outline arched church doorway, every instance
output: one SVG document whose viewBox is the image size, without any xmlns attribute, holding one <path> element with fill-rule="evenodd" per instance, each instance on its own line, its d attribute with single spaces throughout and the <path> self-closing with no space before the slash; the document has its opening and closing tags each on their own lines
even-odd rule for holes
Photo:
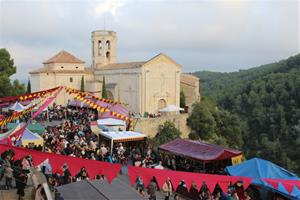
<svg viewBox="0 0 300 200">
<path fill-rule="evenodd" d="M 158 102 L 158 109 L 161 109 L 166 107 L 167 105 L 166 101 L 164 99 L 160 99 Z"/>
<path fill-rule="evenodd" d="M 114 100 L 114 97 L 111 91 L 106 91 L 107 93 L 107 98 L 113 100 Z"/>
</svg>

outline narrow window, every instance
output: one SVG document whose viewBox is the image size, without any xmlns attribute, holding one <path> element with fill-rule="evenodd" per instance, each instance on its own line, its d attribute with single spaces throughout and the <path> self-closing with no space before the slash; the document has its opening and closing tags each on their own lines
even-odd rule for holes
<svg viewBox="0 0 300 200">
<path fill-rule="evenodd" d="M 71 76 L 70 78 L 70 82 L 73 82 L 73 78 Z"/>
<path fill-rule="evenodd" d="M 99 39 L 98 44 L 98 55 L 101 55 L 102 45 L 102 43 Z"/>
<path fill-rule="evenodd" d="M 106 57 L 109 61 L 110 59 L 110 52 L 106 52 Z"/>
<path fill-rule="evenodd" d="M 106 46 L 107 50 L 110 50 L 111 45 L 110 47 L 110 41 L 108 39 L 106 42 Z"/>
</svg>

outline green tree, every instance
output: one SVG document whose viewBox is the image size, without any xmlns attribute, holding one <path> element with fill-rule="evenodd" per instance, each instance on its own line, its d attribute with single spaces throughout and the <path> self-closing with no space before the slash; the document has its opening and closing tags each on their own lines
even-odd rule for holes
<svg viewBox="0 0 300 200">
<path fill-rule="evenodd" d="M 25 92 L 25 86 L 24 84 L 20 84 L 19 81 L 15 80 L 12 85 L 9 77 L 15 73 L 16 73 L 16 67 L 14 66 L 14 62 L 9 53 L 6 49 L 2 48 L 1 50 L 0 48 L 0 97 L 11 96 L 22 94 L 26 93 Z"/>
<path fill-rule="evenodd" d="M 29 94 L 31 93 L 31 83 L 29 79 L 28 80 L 26 93 Z"/>
<path fill-rule="evenodd" d="M 10 56 L 9 52 L 5 49 L 3 48 L 1 49 L 0 50 L 0 69 L 1 75 L 5 75 L 4 74 L 9 77 L 14 74 L 16 73 L 16 67 L 14 65 L 14 61 Z"/>
<path fill-rule="evenodd" d="M 108 98 L 106 88 L 105 82 L 105 78 L 103 75 L 102 88 L 102 98 Z"/>
<path fill-rule="evenodd" d="M 83 92 L 84 92 L 84 76 L 82 76 L 81 79 L 80 91 Z"/>
<path fill-rule="evenodd" d="M 193 139 L 197 139 L 198 138 L 206 140 L 208 139 L 214 134 L 216 126 L 216 123 L 212 114 L 209 110 L 205 103 L 201 102 L 202 103 L 198 102 L 193 105 L 193 109 L 191 114 L 188 118 L 187 120 L 187 124 L 191 129 L 192 130 L 191 135 Z"/>
<path fill-rule="evenodd" d="M 173 140 L 173 139 L 178 138 L 179 138 L 181 134 L 180 130 L 179 130 L 175 127 L 174 123 L 170 121 L 166 121 L 159 129 L 159 131 L 157 135 L 155 136 L 154 140 L 156 145 L 158 145 L 166 143 Z"/>
<path fill-rule="evenodd" d="M 183 91 L 181 91 L 180 94 L 180 107 L 183 108 L 186 106 L 186 99 L 185 95 Z"/>
<path fill-rule="evenodd" d="M 238 72 L 227 73 L 197 72 L 201 80 L 201 94 L 212 100 L 218 105 L 219 111 L 209 110 L 213 115 L 216 122 L 216 127 L 215 134 L 212 134 L 208 140 L 217 143 L 221 143 L 233 147 L 238 147 L 242 146 L 245 154 L 248 158 L 258 156 L 276 163 L 286 168 L 299 174 L 300 172 L 300 158 L 299 154 L 300 148 L 300 108 L 300 53 L 285 60 L 257 67 L 247 70 L 241 70 Z M 192 137 L 197 139 L 197 134 L 191 134 Z M 243 137 L 243 141 L 239 140 Z"/>
<path fill-rule="evenodd" d="M 13 92 L 12 90 L 11 96 L 16 96 L 20 94 L 25 94 L 26 92 L 25 88 L 25 84 L 20 84 L 18 80 L 14 80 L 13 83 L 12 88 L 13 86 Z"/>
</svg>

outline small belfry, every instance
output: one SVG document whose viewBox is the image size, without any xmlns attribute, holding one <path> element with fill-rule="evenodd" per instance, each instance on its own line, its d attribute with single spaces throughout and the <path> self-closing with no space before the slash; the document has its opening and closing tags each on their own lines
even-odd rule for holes
<svg viewBox="0 0 300 200">
<path fill-rule="evenodd" d="M 115 63 L 116 61 L 116 45 L 117 39 L 116 32 L 112 31 L 101 30 L 97 30 L 92 32 L 91 41 L 92 39 L 92 60 L 93 62 L 92 67 L 96 69 L 98 69 L 105 65 Z"/>
</svg>

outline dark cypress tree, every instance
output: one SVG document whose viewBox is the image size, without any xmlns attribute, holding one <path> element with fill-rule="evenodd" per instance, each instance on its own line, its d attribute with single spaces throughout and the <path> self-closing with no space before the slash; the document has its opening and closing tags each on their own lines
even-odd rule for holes
<svg viewBox="0 0 300 200">
<path fill-rule="evenodd" d="M 30 79 L 28 79 L 27 88 L 26 92 L 27 94 L 31 93 L 31 84 Z"/>
<path fill-rule="evenodd" d="M 80 88 L 81 92 L 84 92 L 84 76 L 82 76 L 81 81 L 81 87 Z"/>
<path fill-rule="evenodd" d="M 105 83 L 105 78 L 103 75 L 102 89 L 102 98 L 107 98 L 107 93 Z"/>
</svg>

